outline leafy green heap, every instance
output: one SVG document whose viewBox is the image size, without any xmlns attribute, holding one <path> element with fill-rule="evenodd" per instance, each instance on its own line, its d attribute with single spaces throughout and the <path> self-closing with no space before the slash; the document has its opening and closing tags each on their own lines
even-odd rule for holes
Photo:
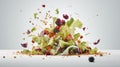
<svg viewBox="0 0 120 67">
<path fill-rule="evenodd" d="M 33 46 L 32 49 L 33 50 L 28 50 L 26 49 L 21 52 L 24 54 L 39 55 L 70 55 L 85 54 L 96 54 L 98 49 L 96 47 L 92 49 L 87 43 L 88 42 L 82 41 L 82 40 L 80 32 L 79 33 L 75 33 L 75 28 L 77 28 L 81 29 L 83 25 L 81 21 L 79 19 L 75 19 L 72 17 L 71 16 L 69 20 L 68 21 L 68 17 L 67 15 L 67 20 L 64 20 L 57 17 L 55 17 L 51 18 L 53 19 L 53 23 L 50 27 L 43 29 L 39 35 L 30 36 L 32 37 L 32 41 L 33 43 L 37 43 L 37 46 Z M 31 32 L 37 31 L 36 30 L 36 29 L 34 26 L 31 30 Z M 37 14 L 35 12 L 34 16 L 35 20 L 37 18 Z M 58 9 L 56 9 L 56 13 L 58 14 L 59 13 Z"/>
</svg>

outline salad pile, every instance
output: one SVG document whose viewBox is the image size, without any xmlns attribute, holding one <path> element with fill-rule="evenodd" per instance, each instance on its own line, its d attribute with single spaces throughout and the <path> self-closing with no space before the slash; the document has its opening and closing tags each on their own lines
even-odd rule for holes
<svg viewBox="0 0 120 67">
<path fill-rule="evenodd" d="M 98 53 L 98 49 L 95 47 L 96 48 L 91 48 L 87 42 L 82 40 L 83 38 L 83 37 L 80 32 L 76 33 L 76 28 L 82 29 L 83 27 L 83 23 L 79 20 L 81 19 L 76 19 L 72 17 L 67 15 L 68 14 L 63 14 L 62 17 L 63 18 L 50 16 L 49 17 L 48 19 L 52 19 L 52 23 L 48 26 L 42 29 L 42 31 L 39 31 L 37 35 L 31 34 L 36 31 L 37 31 L 37 27 L 35 26 L 31 29 L 26 31 L 28 32 L 24 33 L 29 35 L 27 36 L 31 37 L 31 40 L 32 44 L 38 44 L 36 45 L 31 47 L 31 49 L 27 49 L 28 43 L 22 43 L 21 46 L 25 48 L 21 53 L 23 54 L 38 55 L 72 55 L 89 54 L 96 54 Z M 34 19 L 39 19 L 38 14 L 39 13 L 34 13 Z M 55 10 L 57 15 L 59 14 L 59 10 L 57 9 Z M 45 23 L 46 26 L 49 21 L 47 22 L 42 22 Z M 96 44 L 100 41 L 96 41 L 98 42 L 94 44 Z M 45 4 L 44 7 L 42 8 L 45 8 Z"/>
</svg>

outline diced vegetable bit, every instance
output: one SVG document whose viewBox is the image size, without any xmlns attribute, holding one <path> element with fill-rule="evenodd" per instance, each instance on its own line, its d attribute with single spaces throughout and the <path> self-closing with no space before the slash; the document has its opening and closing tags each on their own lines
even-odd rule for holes
<svg viewBox="0 0 120 67">
<path fill-rule="evenodd" d="M 45 8 L 46 5 L 44 4 L 41 6 Z"/>
<path fill-rule="evenodd" d="M 34 43 L 33 39 L 31 42 Z"/>
<path fill-rule="evenodd" d="M 68 41 L 72 39 L 72 35 L 70 34 L 68 34 L 65 39 L 65 41 Z"/>
<path fill-rule="evenodd" d="M 40 52 L 35 50 L 33 50 L 31 51 L 32 55 L 40 55 Z"/>
<path fill-rule="evenodd" d="M 31 32 L 36 31 L 36 27 L 33 27 L 31 30 Z"/>
<path fill-rule="evenodd" d="M 27 50 L 25 49 L 21 52 L 24 54 L 29 54 L 30 52 L 30 50 Z"/>
<path fill-rule="evenodd" d="M 87 48 L 87 43 L 83 41 L 84 42 L 81 42 L 78 46 L 82 51 L 83 53 Z"/>
<path fill-rule="evenodd" d="M 100 41 L 100 39 L 97 40 L 97 41 L 92 44 L 97 45 Z"/>
<path fill-rule="evenodd" d="M 50 32 L 49 35 L 50 38 L 54 36 L 55 34 Z"/>
<path fill-rule="evenodd" d="M 96 54 L 98 50 L 96 46 L 95 48 L 91 49 L 89 53 L 92 54 Z"/>
<path fill-rule="evenodd" d="M 51 55 L 51 54 L 48 50 L 47 52 L 46 50 L 45 55 Z"/>
<path fill-rule="evenodd" d="M 30 34 L 31 33 L 30 30 L 26 30 L 28 31 L 25 33 Z"/>
<path fill-rule="evenodd" d="M 38 14 L 39 13 L 34 13 L 34 19 L 36 19 Z"/>
<path fill-rule="evenodd" d="M 54 33 L 58 33 L 59 31 L 59 29 L 55 28 L 54 29 Z"/>
<path fill-rule="evenodd" d="M 69 50 L 69 54 L 73 55 L 76 54 L 80 53 L 78 48 L 70 48 Z"/>
<path fill-rule="evenodd" d="M 63 18 L 66 19 L 70 18 L 69 17 L 67 14 L 63 14 Z"/>
<path fill-rule="evenodd" d="M 86 27 L 81 28 L 83 29 L 84 32 L 86 28 Z"/>
<path fill-rule="evenodd" d="M 67 23 L 68 27 L 70 27 L 74 20 L 72 17 L 71 17 L 69 21 Z"/>
<path fill-rule="evenodd" d="M 40 53 L 41 49 L 40 48 L 36 48 L 35 51 L 39 51 Z"/>
<path fill-rule="evenodd" d="M 55 23 L 57 24 L 55 25 L 61 26 L 61 20 L 58 18 Z"/>
<path fill-rule="evenodd" d="M 44 32 L 44 34 L 48 35 L 49 33 L 48 29 L 45 29 Z"/>
<path fill-rule="evenodd" d="M 74 40 L 76 40 L 80 37 L 80 33 L 78 33 L 74 35 Z"/>
<path fill-rule="evenodd" d="M 35 36 L 31 39 L 35 42 L 39 44 L 38 45 L 42 42 L 41 41 L 40 37 L 36 36 Z"/>
<path fill-rule="evenodd" d="M 55 10 L 56 14 L 59 14 L 59 10 L 57 9 Z"/>
<path fill-rule="evenodd" d="M 81 39 L 84 37 L 81 35 L 80 38 Z"/>
<path fill-rule="evenodd" d="M 61 25 L 65 25 L 65 20 L 61 20 Z"/>
<path fill-rule="evenodd" d="M 65 20 L 61 20 L 59 17 L 58 20 L 57 18 L 55 22 L 57 26 L 60 26 L 65 25 Z"/>
<path fill-rule="evenodd" d="M 28 43 L 27 45 L 27 43 L 22 43 L 21 46 L 25 48 L 27 48 Z"/>
<path fill-rule="evenodd" d="M 55 27 L 55 22 L 56 24 L 57 17 L 53 17 L 53 25 L 51 26 Z"/>
</svg>

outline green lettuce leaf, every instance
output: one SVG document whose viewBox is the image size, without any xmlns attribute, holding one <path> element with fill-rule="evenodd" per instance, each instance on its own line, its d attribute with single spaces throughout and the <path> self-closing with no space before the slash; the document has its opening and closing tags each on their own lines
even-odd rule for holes
<svg viewBox="0 0 120 67">
<path fill-rule="evenodd" d="M 74 35 L 74 40 L 76 40 L 80 37 L 80 33 L 78 33 Z"/>
<path fill-rule="evenodd" d="M 36 31 L 36 27 L 33 27 L 31 30 L 31 32 Z"/>
<path fill-rule="evenodd" d="M 36 19 L 38 14 L 36 13 L 34 13 L 34 18 Z"/>
</svg>

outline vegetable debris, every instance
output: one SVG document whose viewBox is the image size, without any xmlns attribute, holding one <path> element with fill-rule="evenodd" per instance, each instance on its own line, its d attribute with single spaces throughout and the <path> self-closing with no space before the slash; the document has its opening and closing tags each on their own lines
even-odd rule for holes
<svg viewBox="0 0 120 67">
<path fill-rule="evenodd" d="M 75 33 L 77 27 L 79 29 L 83 29 L 84 32 L 86 28 L 87 27 L 83 27 L 83 22 L 79 19 L 77 19 L 65 13 L 66 14 L 62 14 L 63 18 L 61 18 L 57 15 L 60 15 L 58 8 L 56 9 L 55 10 L 55 14 L 58 16 L 52 16 L 50 15 L 50 11 L 48 11 L 44 14 L 45 16 L 45 18 L 38 17 L 41 15 L 42 11 L 35 12 L 34 15 L 33 19 L 40 21 L 37 23 L 47 25 L 51 24 L 49 25 L 51 26 L 45 26 L 45 28 L 38 26 L 39 27 L 33 26 L 34 27 L 30 30 L 27 30 L 27 36 L 31 38 L 30 42 L 31 42 L 33 46 L 32 45 L 31 49 L 24 49 L 21 53 L 25 54 L 34 55 L 72 55 L 89 54 L 97 54 L 98 52 L 98 51 L 97 47 L 93 48 L 91 48 L 87 42 L 83 40 L 83 35 L 79 32 Z M 27 48 L 27 45 L 30 45 L 26 43 L 22 43 L 21 45 L 22 47 Z M 92 57 L 88 59 L 91 61 L 89 62 L 93 62 L 94 60 L 94 58 Z M 95 45 L 99 43 L 100 40 L 99 40 L 93 44 L 95 44 Z M 28 22 L 31 23 L 34 25 L 32 21 Z M 45 7 L 45 5 L 42 5 L 42 7 Z M 43 30 L 39 30 L 38 28 L 42 29 Z M 35 34 L 34 33 L 34 32 L 39 32 Z M 33 45 L 36 44 L 35 46 Z M 40 19 L 37 19 L 38 18 Z"/>
</svg>

